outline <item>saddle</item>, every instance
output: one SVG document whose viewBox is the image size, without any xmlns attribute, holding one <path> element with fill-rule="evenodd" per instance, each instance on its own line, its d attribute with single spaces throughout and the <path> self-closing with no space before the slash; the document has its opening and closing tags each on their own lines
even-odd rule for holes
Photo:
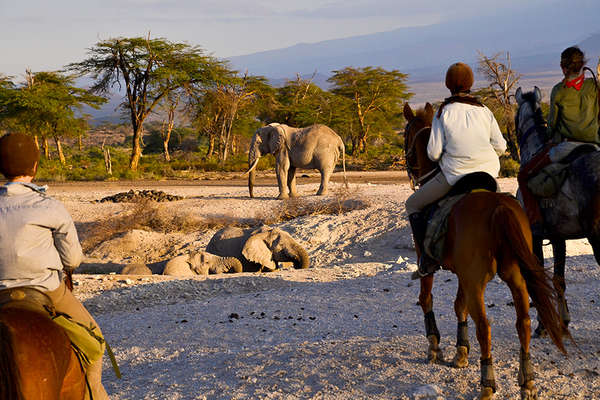
<svg viewBox="0 0 600 400">
<path fill-rule="evenodd" d="M 424 242 L 424 250 L 430 257 L 439 262 L 442 260 L 445 243 L 445 238 L 448 226 L 448 217 L 455 204 L 462 199 L 465 195 L 475 191 L 482 191 L 497 192 L 498 188 L 496 180 L 490 175 L 484 172 L 474 172 L 463 177 L 453 185 L 452 189 L 443 197 L 439 201 L 428 206 L 425 210 L 428 222 Z"/>
<path fill-rule="evenodd" d="M 543 168 L 534 176 L 528 180 L 527 185 L 532 194 L 538 197 L 546 198 L 554 196 L 560 189 L 568 176 L 569 168 L 570 164 L 581 156 L 600 150 L 597 145 L 589 143 L 564 141 L 558 144 L 551 149 L 549 153 L 549 158 L 553 162 Z"/>
<path fill-rule="evenodd" d="M 19 287 L 15 288 L 4 289 L 0 290 L 0 309 L 5 308 L 21 308 L 27 309 L 45 314 L 50 318 L 50 315 L 54 313 L 54 307 L 52 301 L 46 294 L 39 290 L 31 287 Z"/>
</svg>

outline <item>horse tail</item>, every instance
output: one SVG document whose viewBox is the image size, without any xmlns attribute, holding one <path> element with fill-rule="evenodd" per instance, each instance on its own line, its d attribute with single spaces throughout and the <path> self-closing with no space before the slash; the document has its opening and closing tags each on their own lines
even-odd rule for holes
<svg viewBox="0 0 600 400">
<path fill-rule="evenodd" d="M 0 320 L 0 399 L 10 399 L 19 400 L 23 399 L 19 384 L 20 380 L 14 353 L 9 327 Z"/>
<path fill-rule="evenodd" d="M 564 325 L 558 313 L 558 305 L 556 293 L 553 287 L 551 278 L 544 269 L 533 252 L 531 246 L 527 241 L 523 229 L 514 211 L 506 205 L 498 205 L 492 216 L 493 226 L 497 228 L 498 239 L 504 239 L 502 249 L 504 254 L 512 254 L 518 262 L 521 273 L 526 283 L 527 290 L 532 299 L 537 311 L 540 321 L 547 330 L 550 337 L 559 350 L 565 354 L 567 353 L 562 338 L 563 333 L 573 340 L 567 329 Z"/>
</svg>

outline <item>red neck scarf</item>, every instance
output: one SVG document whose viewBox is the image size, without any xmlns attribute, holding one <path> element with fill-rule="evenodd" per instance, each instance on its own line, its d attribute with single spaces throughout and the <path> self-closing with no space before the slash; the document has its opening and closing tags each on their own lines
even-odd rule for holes
<svg viewBox="0 0 600 400">
<path fill-rule="evenodd" d="M 565 87 L 569 88 L 570 87 L 571 87 L 578 91 L 581 90 L 584 80 L 584 75 L 582 72 L 582 74 L 575 78 L 571 80 L 566 80 L 565 78 Z"/>
</svg>

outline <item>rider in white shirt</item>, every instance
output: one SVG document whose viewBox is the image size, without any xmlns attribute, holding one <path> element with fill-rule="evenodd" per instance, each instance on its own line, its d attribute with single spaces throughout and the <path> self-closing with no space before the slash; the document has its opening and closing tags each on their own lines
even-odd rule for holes
<svg viewBox="0 0 600 400">
<path fill-rule="evenodd" d="M 461 177 L 474 172 L 485 172 L 496 178 L 500 169 L 499 156 L 506 151 L 506 142 L 501 133 L 497 122 L 491 111 L 476 98 L 470 95 L 470 89 L 474 81 L 473 73 L 470 67 L 463 63 L 457 63 L 450 66 L 446 75 L 446 85 L 452 95 L 444 101 L 433 119 L 430 137 L 427 148 L 429 159 L 439 162 L 440 171 L 408 198 L 405 205 L 411 226 L 415 243 L 419 250 L 419 268 L 413 275 L 413 279 L 423 277 L 436 271 L 439 267 L 437 262 L 428 257 L 423 248 L 423 243 L 428 222 L 422 212 L 426 206 L 437 201 L 449 192 L 452 187 Z"/>
</svg>

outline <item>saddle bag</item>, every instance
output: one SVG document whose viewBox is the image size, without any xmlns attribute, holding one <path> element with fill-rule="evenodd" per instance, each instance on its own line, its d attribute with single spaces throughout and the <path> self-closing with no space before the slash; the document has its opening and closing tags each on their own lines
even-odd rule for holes
<svg viewBox="0 0 600 400">
<path fill-rule="evenodd" d="M 74 320 L 67 314 L 58 313 L 52 317 L 53 321 L 64 329 L 72 344 L 72 346 L 83 364 L 88 365 L 98 360 L 103 356 L 105 348 L 105 341 L 96 326 L 86 326 Z"/>
<path fill-rule="evenodd" d="M 550 197 L 558 192 L 567 177 L 569 165 L 560 163 L 552 163 L 545 167 L 535 176 L 529 179 L 527 185 L 533 195 L 540 197 Z"/>
</svg>

